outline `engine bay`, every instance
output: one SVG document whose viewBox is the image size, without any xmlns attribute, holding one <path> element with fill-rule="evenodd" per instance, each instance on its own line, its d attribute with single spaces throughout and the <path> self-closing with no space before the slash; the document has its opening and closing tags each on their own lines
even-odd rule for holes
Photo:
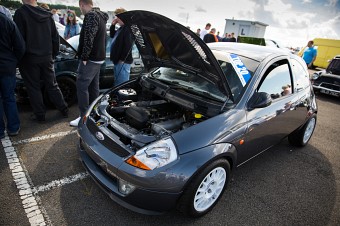
<svg viewBox="0 0 340 226">
<path fill-rule="evenodd" d="M 137 87 L 122 88 L 105 95 L 91 113 L 91 117 L 98 126 L 107 128 L 118 137 L 120 137 L 120 140 L 131 149 L 137 149 L 149 143 L 167 136 L 187 128 L 207 119 L 207 117 L 190 109 L 163 98 L 148 89 L 137 86 Z"/>
</svg>

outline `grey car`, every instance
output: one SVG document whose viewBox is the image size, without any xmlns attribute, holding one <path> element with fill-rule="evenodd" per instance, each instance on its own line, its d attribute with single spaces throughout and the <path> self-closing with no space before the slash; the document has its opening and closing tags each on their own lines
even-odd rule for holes
<svg viewBox="0 0 340 226">
<path fill-rule="evenodd" d="M 312 136 L 316 123 L 317 106 L 305 63 L 298 57 L 276 48 L 237 43 L 215 43 L 208 46 L 193 32 L 181 25 L 161 15 L 144 11 L 131 11 L 117 15 L 131 30 L 148 73 L 108 91 L 100 96 L 92 104 L 78 126 L 80 156 L 85 168 L 102 189 L 116 202 L 129 209 L 143 214 L 155 214 L 176 208 L 185 214 L 194 217 L 202 216 L 211 210 L 222 196 L 230 180 L 232 173 L 236 168 L 287 137 L 292 144 L 301 147 L 306 145 Z"/>
</svg>

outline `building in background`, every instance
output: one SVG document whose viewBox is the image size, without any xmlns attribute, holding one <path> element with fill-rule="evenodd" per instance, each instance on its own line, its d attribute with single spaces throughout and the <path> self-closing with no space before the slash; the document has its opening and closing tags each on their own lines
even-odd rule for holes
<svg viewBox="0 0 340 226">
<path fill-rule="evenodd" d="M 266 28 L 268 25 L 264 23 L 256 21 L 240 20 L 230 19 L 226 19 L 225 29 L 224 30 L 224 34 L 226 33 L 231 34 L 229 33 L 234 33 L 236 38 L 239 36 L 245 36 L 259 38 L 264 38 L 264 33 L 265 35 Z"/>
</svg>

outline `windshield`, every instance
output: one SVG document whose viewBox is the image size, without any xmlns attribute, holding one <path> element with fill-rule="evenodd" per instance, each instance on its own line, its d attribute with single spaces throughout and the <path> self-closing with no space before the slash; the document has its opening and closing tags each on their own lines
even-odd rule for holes
<svg viewBox="0 0 340 226">
<path fill-rule="evenodd" d="M 161 67 L 152 72 L 151 76 L 155 79 L 159 80 L 173 88 L 185 90 L 187 92 L 198 95 L 204 97 L 223 102 L 227 101 L 227 96 L 220 92 L 217 86 L 212 82 L 202 77 L 197 75 L 190 72 L 185 72 L 181 70 L 175 69 L 173 68 Z"/>
<path fill-rule="evenodd" d="M 337 74 L 335 75 L 340 75 L 340 58 L 334 58 L 330 63 L 327 69 L 328 73 Z"/>
</svg>

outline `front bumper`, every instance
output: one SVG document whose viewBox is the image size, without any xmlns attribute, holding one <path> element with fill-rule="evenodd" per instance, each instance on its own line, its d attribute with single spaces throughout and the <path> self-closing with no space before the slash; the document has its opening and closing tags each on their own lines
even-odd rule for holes
<svg viewBox="0 0 340 226">
<path fill-rule="evenodd" d="M 176 202 L 180 195 L 180 193 L 164 193 L 145 190 L 138 188 L 130 194 L 125 197 L 119 194 L 118 187 L 118 183 L 110 177 L 91 159 L 87 153 L 79 147 L 81 160 L 85 168 L 92 178 L 109 196 L 113 200 L 117 203 L 126 208 L 139 213 L 152 215 L 156 215 L 174 208 L 176 206 Z"/>
<path fill-rule="evenodd" d="M 327 85 L 329 84 L 323 83 L 319 83 L 321 84 L 313 84 L 313 87 L 314 91 L 319 91 L 319 92 L 334 96 L 339 97 L 340 97 L 340 88 L 339 86 L 335 86 L 331 84 Z"/>
</svg>

